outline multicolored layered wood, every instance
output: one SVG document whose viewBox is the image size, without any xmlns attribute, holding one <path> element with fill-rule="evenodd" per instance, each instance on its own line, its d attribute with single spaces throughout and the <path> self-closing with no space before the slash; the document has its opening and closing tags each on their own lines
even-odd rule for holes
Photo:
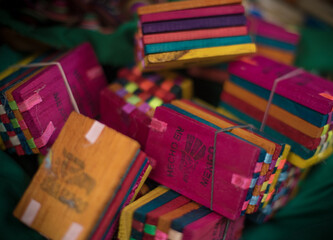
<svg viewBox="0 0 333 240">
<path fill-rule="evenodd" d="M 203 238 L 208 240 L 217 238 L 222 239 L 239 239 L 243 227 L 244 217 L 239 218 L 235 221 L 230 221 L 224 217 L 208 209 L 173 191 L 161 186 L 131 204 L 122 210 L 120 231 L 118 235 L 119 239 L 170 239 L 186 239 L 191 240 Z"/>
<path fill-rule="evenodd" d="M 33 71 L 24 71 L 23 69 L 19 69 L 10 67 L 10 68 L 1 73 L 0 80 L 0 89 L 1 93 L 0 100 L 0 135 L 4 143 L 6 149 L 11 152 L 14 152 L 19 155 L 30 154 L 33 152 L 39 152 L 32 148 L 34 147 L 30 147 L 29 142 L 30 138 L 27 139 L 23 134 L 17 121 L 13 115 L 8 102 L 5 92 L 11 85 L 23 80 L 21 78 L 26 76 Z M 31 62 L 42 59 L 37 56 L 31 56 L 17 63 L 20 64 L 27 64 Z"/>
<path fill-rule="evenodd" d="M 244 9 L 240 1 L 217 1 L 183 1 L 145 6 L 138 8 L 138 12 L 140 19 L 138 25 L 138 32 L 136 36 L 136 58 L 139 68 L 143 71 L 156 71 L 175 68 L 185 68 L 189 66 L 204 65 L 209 65 L 232 60 L 240 56 L 254 53 L 256 51 L 251 39 L 247 34 L 246 19 L 244 15 Z"/>
<path fill-rule="evenodd" d="M 269 58 L 274 60 L 285 64 L 292 65 L 294 60 L 297 48 L 298 43 L 300 38 L 299 34 L 289 31 L 279 26 L 254 16 L 248 16 L 248 24 L 250 33 L 253 37 L 254 40 L 257 45 L 258 54 Z"/>
<path fill-rule="evenodd" d="M 47 65 L 45 67 L 24 67 L 17 70 L 1 81 L 1 110 L 1 119 L 3 127 L 1 133 L 7 147 L 16 146 L 16 151 L 19 155 L 35 153 L 41 153 L 46 154 L 49 147 L 53 144 L 63 125 L 73 108 L 66 85 L 59 69 L 54 63 L 56 62 L 61 65 L 67 78 L 69 86 L 80 110 L 84 115 L 94 118 L 99 115 L 98 101 L 99 95 L 99 91 L 106 86 L 106 79 L 103 71 L 90 44 L 85 43 L 66 53 L 50 53 L 42 55 L 34 59 L 31 63 L 36 64 L 43 63 Z M 4 132 L 6 128 L 7 138 Z M 52 62 L 50 66 L 46 64 Z M 24 65 L 31 62 L 25 62 Z M 22 147 L 21 151 L 18 147 Z"/>
<path fill-rule="evenodd" d="M 94 233 L 98 233 L 100 224 L 106 219 L 106 226 L 102 224 L 103 234 L 109 230 L 109 226 L 116 221 L 121 208 L 128 204 L 134 198 L 141 181 L 145 179 L 145 174 L 150 168 L 145 154 L 140 151 L 140 147 L 137 142 L 94 120 L 72 111 L 56 141 L 37 172 L 28 188 L 14 211 L 14 215 L 24 223 L 49 238 L 56 239 L 86 239 Z"/>
<path fill-rule="evenodd" d="M 101 121 L 105 124 L 138 141 L 141 145 L 144 151 L 148 135 L 150 122 L 156 108 L 164 103 L 168 103 L 177 98 L 189 98 L 193 95 L 192 83 L 190 79 L 182 77 L 181 75 L 173 73 L 164 73 L 164 75 L 151 74 L 149 75 L 137 75 L 134 69 L 126 69 L 119 70 L 117 79 L 100 93 Z"/>
<path fill-rule="evenodd" d="M 250 58 L 246 58 L 229 64 L 230 80 L 225 83 L 224 90 L 221 95 L 221 106 L 234 114 L 238 117 L 260 128 L 263 119 L 274 82 L 281 77 L 288 77 L 277 84 L 273 99 L 269 109 L 267 121 L 264 131 L 278 139 L 291 145 L 291 153 L 287 159 L 300 167 L 308 167 L 316 163 L 325 157 L 331 151 L 332 141 L 332 99 L 329 93 L 333 94 L 333 84 L 324 79 L 304 71 L 296 72 L 294 67 L 288 66 L 260 56 Z M 295 74 L 288 76 L 288 74 L 295 72 Z"/>
</svg>

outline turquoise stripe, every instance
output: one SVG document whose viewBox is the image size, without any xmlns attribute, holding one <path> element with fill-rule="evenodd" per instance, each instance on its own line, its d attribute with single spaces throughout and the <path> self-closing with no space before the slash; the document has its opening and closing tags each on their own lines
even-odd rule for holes
<svg viewBox="0 0 333 240">
<path fill-rule="evenodd" d="M 258 44 L 260 44 L 277 48 L 292 52 L 296 50 L 296 46 L 288 43 L 283 42 L 273 39 L 267 38 L 262 36 L 256 35 L 255 38 L 255 42 Z"/>
<path fill-rule="evenodd" d="M 163 43 L 149 44 L 145 46 L 145 53 L 148 54 L 167 52 L 174 51 L 178 51 L 194 49 L 212 47 L 224 46 L 242 44 L 251 43 L 252 41 L 249 35 L 245 35 L 243 36 L 225 37 L 221 38 L 217 38 L 201 39 L 184 41 L 170 42 Z"/>
</svg>

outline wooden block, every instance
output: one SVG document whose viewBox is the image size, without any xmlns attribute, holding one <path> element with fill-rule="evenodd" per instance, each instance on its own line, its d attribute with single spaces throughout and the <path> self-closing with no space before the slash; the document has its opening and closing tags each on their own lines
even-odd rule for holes
<svg viewBox="0 0 333 240">
<path fill-rule="evenodd" d="M 23 222 L 48 238 L 57 239 L 84 239 L 88 237 L 105 208 L 115 196 L 129 169 L 135 160 L 140 147 L 137 142 L 89 118 L 74 112 L 72 112 L 50 151 L 15 210 L 13 214 Z"/>
</svg>

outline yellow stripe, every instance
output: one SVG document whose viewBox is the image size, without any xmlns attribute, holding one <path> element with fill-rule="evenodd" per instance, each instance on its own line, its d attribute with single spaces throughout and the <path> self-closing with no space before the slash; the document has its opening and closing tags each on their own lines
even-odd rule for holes
<svg viewBox="0 0 333 240">
<path fill-rule="evenodd" d="M 135 192 L 131 200 L 130 201 L 131 204 L 136 198 L 142 187 L 149 175 L 152 169 L 151 165 L 149 165 L 146 170 L 141 180 L 139 185 L 135 191 Z"/>
<path fill-rule="evenodd" d="M 120 220 L 119 230 L 118 235 L 118 239 L 121 240 L 126 240 L 130 239 L 131 233 L 132 223 L 134 211 L 143 205 L 149 202 L 159 196 L 168 191 L 169 189 L 163 186 L 159 186 L 153 190 L 124 208 L 121 213 Z"/>
<path fill-rule="evenodd" d="M 219 107 L 215 110 L 219 113 L 229 118 L 240 122 L 245 123 L 245 122 L 233 114 L 228 111 L 222 107 Z"/>
<path fill-rule="evenodd" d="M 207 48 L 195 49 L 183 51 L 168 52 L 164 53 L 152 54 L 144 57 L 144 66 L 139 66 L 145 71 L 153 71 L 165 69 L 176 68 L 184 68 L 189 66 L 204 65 L 208 65 L 215 64 L 221 62 L 227 62 L 233 60 L 238 57 L 244 55 L 252 54 L 256 52 L 256 46 L 252 42 L 247 44 L 241 44 L 229 46 L 224 46 Z"/>
<path fill-rule="evenodd" d="M 20 68 L 9 67 L 8 68 L 0 73 L 0 80 L 2 80 L 19 69 Z M 16 63 L 15 65 L 25 65 L 29 63 L 35 59 L 38 55 L 34 55 L 30 56 Z"/>
<path fill-rule="evenodd" d="M 265 181 L 262 186 L 261 191 L 260 189 L 261 192 L 266 190 L 266 189 L 268 185 L 268 181 Z"/>
<path fill-rule="evenodd" d="M 294 153 L 291 152 L 287 160 L 294 165 L 300 168 L 307 168 L 312 166 L 324 160 L 329 157 L 332 153 L 333 151 L 333 147 L 331 146 L 324 151 L 325 152 L 319 153 L 308 159 L 304 159 Z"/>
</svg>

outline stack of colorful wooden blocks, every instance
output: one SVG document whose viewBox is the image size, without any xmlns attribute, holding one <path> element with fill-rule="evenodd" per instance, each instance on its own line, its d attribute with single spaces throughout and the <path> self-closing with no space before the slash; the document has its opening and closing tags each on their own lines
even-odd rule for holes
<svg viewBox="0 0 333 240">
<path fill-rule="evenodd" d="M 163 186 L 159 186 L 141 198 L 124 208 L 121 214 L 119 231 L 118 236 L 119 240 L 136 239 L 138 240 L 143 239 L 185 239 L 189 240 L 210 239 L 224 239 L 228 240 L 239 239 L 241 234 L 245 217 L 240 218 L 235 221 L 230 221 L 224 217 L 193 201 Z"/>
<path fill-rule="evenodd" d="M 287 30 L 282 27 L 276 25 L 268 22 L 263 19 L 258 18 L 251 15 L 248 19 L 249 31 L 252 36 L 255 43 L 257 47 L 257 54 L 261 55 L 285 64 L 292 65 L 294 61 L 297 49 L 298 41 L 299 43 L 300 38 L 299 34 Z"/>
<path fill-rule="evenodd" d="M 153 74 L 137 75 L 135 69 L 131 69 L 123 68 L 118 73 L 118 78 L 101 92 L 100 102 L 101 112 L 101 121 L 108 126 L 113 128 L 118 131 L 137 140 L 145 150 L 151 119 L 154 114 L 155 108 L 165 103 L 168 103 L 175 99 L 183 98 L 188 99 L 192 97 L 193 93 L 192 81 L 178 74 L 170 72 L 161 74 Z"/>
<path fill-rule="evenodd" d="M 170 68 L 180 68 L 187 67 L 191 65 L 204 65 L 217 63 L 234 59 L 238 56 L 249 54 L 255 52 L 255 46 L 252 42 L 247 29 L 243 6 L 241 4 L 241 0 L 194 0 L 190 1 L 184 1 L 156 4 L 140 7 L 138 13 L 140 18 L 136 40 L 137 55 L 136 57 L 139 65 L 143 71 L 160 70 Z"/>
<path fill-rule="evenodd" d="M 76 101 L 78 109 L 85 115 L 95 119 L 99 114 L 99 93 L 107 84 L 103 70 L 99 64 L 92 48 L 90 44 L 86 43 L 66 53 L 54 53 L 31 57 L 24 60 L 19 63 L 23 68 L 11 68 L 1 74 L 0 89 L 1 93 L 0 98 L 1 102 L 0 107 L 0 134 L 6 148 L 10 151 L 15 152 L 19 155 L 38 153 L 46 154 L 56 139 L 61 129 L 74 107 L 63 76 L 60 69 L 54 63 L 61 65 L 64 72 L 67 77 L 67 82 Z M 32 64 L 47 64 L 37 67 Z M 33 65 L 29 68 L 25 68 L 27 64 Z"/>
<path fill-rule="evenodd" d="M 276 184 L 290 149 L 289 145 L 276 141 L 249 126 L 243 126 L 225 117 L 186 100 L 176 100 L 170 104 L 166 104 L 156 109 L 151 125 L 147 143 L 146 152 L 153 159 L 155 167 L 151 174 L 150 178 L 195 201 L 230 219 L 235 220 L 245 213 L 254 213 L 267 202 L 271 200 L 276 190 Z"/>
<path fill-rule="evenodd" d="M 221 95 L 221 106 L 241 119 L 254 125 L 259 128 L 266 112 L 268 113 L 266 125 L 263 131 L 280 140 L 291 145 L 291 153 L 288 158 L 288 161 L 298 167 L 305 168 L 321 161 L 332 152 L 332 126 L 333 84 L 329 81 L 300 69 L 279 63 L 261 56 L 257 56 L 252 58 L 245 58 L 241 60 L 230 63 L 229 68 L 230 76 L 230 80 L 225 83 L 223 91 Z M 275 81 L 279 81 L 272 96 L 272 103 L 269 109 L 266 109 L 273 85 Z"/>
</svg>

